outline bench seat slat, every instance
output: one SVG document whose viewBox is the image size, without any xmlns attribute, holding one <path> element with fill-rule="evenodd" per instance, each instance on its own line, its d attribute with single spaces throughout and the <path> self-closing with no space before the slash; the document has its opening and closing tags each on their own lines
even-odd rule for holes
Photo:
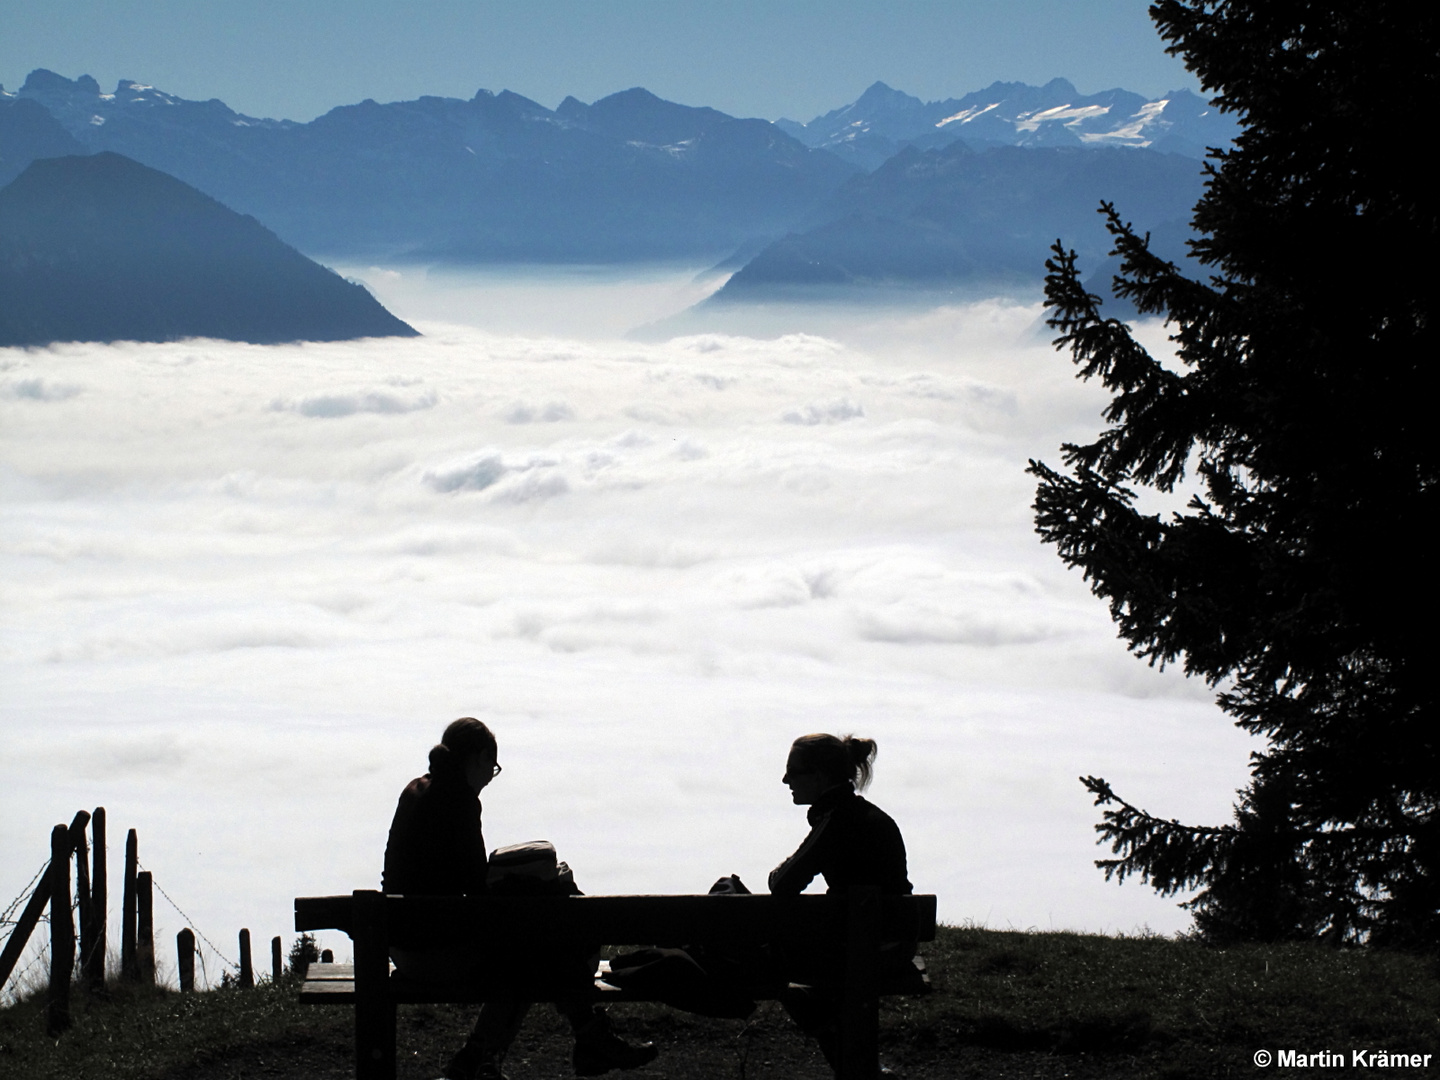
<svg viewBox="0 0 1440 1080">
<path fill-rule="evenodd" d="M 492 998 L 513 996 L 513 989 L 500 979 L 490 983 L 447 984 L 419 982 L 406 979 L 392 972 L 387 993 L 398 1003 L 476 1004 Z M 354 1001 L 353 965 L 323 965 L 312 965 L 298 997 L 302 1004 L 348 1004 Z M 912 958 L 913 974 L 899 977 L 883 978 L 877 988 L 879 995 L 910 995 L 930 992 L 930 984 L 923 957 Z M 602 1000 L 619 1001 L 649 1001 L 653 998 L 604 982 L 602 969 L 595 982 L 595 990 Z M 756 1000 L 774 999 L 783 987 L 756 984 L 746 988 L 746 992 Z M 536 1000 L 548 1000 L 562 992 L 559 987 L 547 994 L 544 987 L 537 987 Z"/>
<path fill-rule="evenodd" d="M 298 1000 L 303 1004 L 351 1004 L 354 999 L 354 986 L 353 979 L 348 980 L 325 980 L 307 981 L 302 984 Z"/>
<path fill-rule="evenodd" d="M 326 964 L 317 962 L 309 965 L 306 972 L 306 981 L 345 980 L 354 980 L 354 964 Z"/>
</svg>

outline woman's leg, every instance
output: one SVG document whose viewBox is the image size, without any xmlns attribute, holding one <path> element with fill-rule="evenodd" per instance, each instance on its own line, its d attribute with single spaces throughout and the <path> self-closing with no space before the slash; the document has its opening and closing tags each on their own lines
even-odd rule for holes
<svg viewBox="0 0 1440 1080">
<path fill-rule="evenodd" d="M 787 989 L 780 1000 L 787 1013 L 802 1031 L 816 1039 L 826 1060 L 838 1073 L 841 1036 L 839 1022 L 841 1007 L 840 992 L 827 987 L 794 986 Z"/>
</svg>

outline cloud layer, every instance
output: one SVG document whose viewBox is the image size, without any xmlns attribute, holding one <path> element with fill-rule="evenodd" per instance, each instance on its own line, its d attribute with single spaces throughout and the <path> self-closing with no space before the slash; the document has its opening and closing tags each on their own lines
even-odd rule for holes
<svg viewBox="0 0 1440 1080">
<path fill-rule="evenodd" d="M 873 735 L 882 747 L 872 795 L 905 829 L 916 886 L 940 894 L 942 918 L 1009 926 L 1178 929 L 1185 917 L 1143 888 L 1106 886 L 1092 867 L 1094 811 L 1074 777 L 1097 772 L 1157 813 L 1217 821 L 1244 777 L 1246 745 L 1195 686 L 1127 656 L 1101 606 L 1032 534 L 1025 463 L 1094 425 L 1099 400 L 1031 330 L 1039 310 L 994 304 L 851 322 L 842 332 L 761 339 L 710 333 L 654 344 L 501 335 L 430 323 L 425 339 L 267 348 L 200 341 L 161 345 L 77 345 L 0 353 L 4 600 L 0 641 L 5 753 L 0 769 L 1 892 L 8 901 L 43 858 L 48 828 L 83 806 L 108 805 L 113 836 L 139 826 L 143 861 L 211 936 L 285 933 L 291 896 L 374 885 L 394 799 L 449 718 L 480 715 L 498 731 L 506 774 L 485 798 L 492 845 L 544 836 L 556 842 L 588 891 L 701 891 L 722 872 L 761 882 L 806 829 L 778 781 L 789 739 L 815 729 Z"/>
</svg>

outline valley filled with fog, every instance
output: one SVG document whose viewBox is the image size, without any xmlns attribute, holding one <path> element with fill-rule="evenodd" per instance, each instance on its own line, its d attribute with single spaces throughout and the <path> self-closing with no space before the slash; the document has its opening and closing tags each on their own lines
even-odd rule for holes
<svg viewBox="0 0 1440 1080">
<path fill-rule="evenodd" d="M 586 892 L 693 892 L 732 872 L 756 889 L 807 830 L 780 781 L 789 740 L 810 730 L 870 735 L 881 747 L 870 797 L 901 824 L 916 890 L 938 893 L 941 919 L 1006 928 L 1176 931 L 1189 917 L 1135 880 L 1117 888 L 1093 868 L 1095 810 L 1076 776 L 1095 773 L 1154 814 L 1214 825 L 1226 821 L 1252 745 L 1214 708 L 1208 688 L 1128 656 L 1102 604 L 1033 533 L 1028 457 L 1059 463 L 1058 444 L 1094 432 L 1105 397 L 1050 348 L 1039 305 L 995 301 L 929 309 L 782 309 L 665 323 L 707 291 L 688 271 L 430 278 L 407 268 L 344 267 L 425 337 L 269 347 L 206 341 L 0 350 L 0 480 L 4 513 L 0 902 L 17 895 L 45 857 L 50 826 L 98 804 L 109 810 L 112 911 L 118 912 L 123 830 L 139 829 L 141 865 L 232 958 L 236 929 L 289 938 L 292 897 L 375 886 L 394 801 L 450 718 L 477 715 L 497 732 L 504 773 L 483 796 L 489 845 L 551 838 Z M 157 953 L 169 961 L 182 917 L 156 896 Z"/>
</svg>

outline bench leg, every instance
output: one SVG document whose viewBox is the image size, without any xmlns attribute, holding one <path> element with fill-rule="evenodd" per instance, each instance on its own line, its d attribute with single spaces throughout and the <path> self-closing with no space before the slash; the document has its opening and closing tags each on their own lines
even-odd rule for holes
<svg viewBox="0 0 1440 1080">
<path fill-rule="evenodd" d="M 847 922 L 846 969 L 841 1012 L 841 1033 L 839 1080 L 876 1080 L 879 1074 L 878 1045 L 878 984 L 879 970 L 880 896 L 876 887 L 857 887 L 851 891 Z"/>
<path fill-rule="evenodd" d="M 396 1008 L 394 1000 L 362 1001 L 357 994 L 355 1020 L 356 1080 L 396 1080 Z"/>
<path fill-rule="evenodd" d="M 355 1045 L 357 1080 L 396 1080 L 396 1005 L 389 992 L 389 974 L 388 937 L 383 894 L 376 892 L 357 890 L 353 895 L 354 926 L 352 932 L 355 957 Z"/>
</svg>

